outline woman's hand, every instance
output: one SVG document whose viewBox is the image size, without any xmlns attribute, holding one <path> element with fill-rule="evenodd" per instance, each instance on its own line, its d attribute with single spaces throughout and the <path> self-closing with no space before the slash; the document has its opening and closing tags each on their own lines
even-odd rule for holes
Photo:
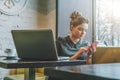
<svg viewBox="0 0 120 80">
<path fill-rule="evenodd" d="M 87 55 L 86 61 L 87 60 L 86 62 L 87 64 L 91 64 L 92 62 L 92 55 L 96 50 L 96 49 L 98 42 L 96 41 L 94 42 L 93 42 L 91 46 L 88 46 Z"/>
<path fill-rule="evenodd" d="M 97 50 L 95 49 L 97 48 L 93 47 L 90 46 L 87 51 L 87 57 L 89 57 Z"/>
<path fill-rule="evenodd" d="M 86 47 L 81 47 L 78 52 L 78 54 L 82 54 L 88 50 L 88 46 L 84 46 Z"/>
<path fill-rule="evenodd" d="M 88 57 L 92 55 L 96 50 L 96 49 L 98 42 L 99 41 L 94 41 L 96 42 L 93 42 L 91 46 L 88 46 L 87 55 Z"/>
<path fill-rule="evenodd" d="M 71 60 L 76 59 L 81 55 L 88 50 L 88 47 L 81 47 L 78 51 L 77 53 L 70 57 Z"/>
</svg>

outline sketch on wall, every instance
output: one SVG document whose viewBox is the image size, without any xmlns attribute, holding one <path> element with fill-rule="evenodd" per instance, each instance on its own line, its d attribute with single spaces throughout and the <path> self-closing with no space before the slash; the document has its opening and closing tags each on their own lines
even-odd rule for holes
<svg viewBox="0 0 120 80">
<path fill-rule="evenodd" d="M 15 15 L 22 11 L 25 7 L 27 4 L 28 0 L 0 0 L 0 12 L 8 15 Z"/>
</svg>

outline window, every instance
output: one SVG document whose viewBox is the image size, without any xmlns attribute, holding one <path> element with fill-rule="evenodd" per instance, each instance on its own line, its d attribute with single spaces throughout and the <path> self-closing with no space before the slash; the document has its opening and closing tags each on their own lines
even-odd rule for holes
<svg viewBox="0 0 120 80">
<path fill-rule="evenodd" d="M 95 26 L 95 30 L 96 40 L 99 40 L 100 43 L 102 43 L 102 45 L 111 46 L 120 46 L 120 0 L 96 0 L 95 3 L 96 8 L 95 11 L 95 24 L 96 22 Z"/>
</svg>

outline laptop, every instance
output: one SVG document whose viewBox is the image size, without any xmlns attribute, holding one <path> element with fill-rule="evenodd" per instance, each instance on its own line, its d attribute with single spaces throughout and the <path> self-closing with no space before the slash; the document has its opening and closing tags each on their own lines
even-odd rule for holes
<svg viewBox="0 0 120 80">
<path fill-rule="evenodd" d="M 92 63 L 96 64 L 97 63 L 107 63 L 116 62 L 120 62 L 120 47 L 116 47 L 110 46 L 112 47 L 108 46 L 110 47 L 106 46 L 107 47 L 103 46 L 105 47 L 99 46 L 96 48 L 96 52 L 94 54 L 93 52 Z"/>
<path fill-rule="evenodd" d="M 11 31 L 15 47 L 17 52 L 18 58 L 22 59 L 23 60 L 33 60 L 48 61 L 54 61 L 58 60 L 58 56 L 57 51 L 54 40 L 53 33 L 51 29 L 40 29 L 38 30 L 13 30 Z"/>
</svg>

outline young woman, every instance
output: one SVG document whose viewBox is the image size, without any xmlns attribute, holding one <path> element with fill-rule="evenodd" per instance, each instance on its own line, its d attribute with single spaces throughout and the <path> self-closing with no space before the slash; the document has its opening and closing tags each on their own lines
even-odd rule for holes
<svg viewBox="0 0 120 80">
<path fill-rule="evenodd" d="M 70 24 L 70 32 L 71 30 L 70 34 L 63 38 L 58 38 L 56 42 L 58 53 L 59 56 L 65 56 L 70 57 L 71 60 L 78 59 L 82 60 L 86 60 L 86 64 L 90 64 L 91 62 L 91 57 L 92 53 L 97 49 L 94 47 L 90 46 L 89 42 L 83 40 L 83 39 L 86 34 L 88 27 L 88 19 L 87 19 L 80 14 L 78 13 L 80 12 L 73 12 L 70 16 L 71 19 Z M 48 80 L 60 80 L 52 77 L 48 77 Z"/>
<path fill-rule="evenodd" d="M 83 40 L 83 39 L 86 34 L 88 27 L 88 19 L 87 19 L 80 14 L 78 13 L 80 12 L 73 12 L 70 16 L 71 19 L 70 24 L 70 32 L 71 30 L 70 34 L 63 38 L 58 38 L 56 42 L 58 52 L 59 56 L 69 56 L 71 60 L 78 59 L 82 60 L 86 60 L 87 65 L 88 64 L 91 63 L 91 56 L 92 54 L 95 50 L 95 48 L 91 47 L 90 46 L 89 42 Z"/>
</svg>

